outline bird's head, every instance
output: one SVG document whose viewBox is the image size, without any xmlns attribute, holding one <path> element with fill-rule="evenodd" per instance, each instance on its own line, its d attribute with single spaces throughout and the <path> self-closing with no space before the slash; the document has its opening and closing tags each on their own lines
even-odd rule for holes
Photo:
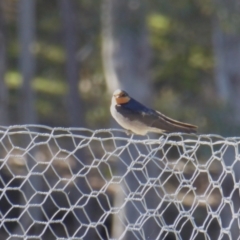
<svg viewBox="0 0 240 240">
<path fill-rule="evenodd" d="M 119 105 L 127 103 L 130 101 L 130 97 L 127 92 L 126 92 L 122 90 L 118 89 L 116 90 L 115 90 L 113 94 L 113 98 L 112 98 L 115 103 Z"/>
</svg>

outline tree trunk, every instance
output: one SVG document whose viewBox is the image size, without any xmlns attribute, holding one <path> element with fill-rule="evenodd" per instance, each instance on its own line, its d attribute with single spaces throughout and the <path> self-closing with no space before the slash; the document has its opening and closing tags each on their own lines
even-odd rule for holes
<svg viewBox="0 0 240 240">
<path fill-rule="evenodd" d="M 18 105 L 19 115 L 20 124 L 37 124 L 37 117 L 35 107 L 35 95 L 31 84 L 34 77 L 35 69 L 34 43 L 35 37 L 35 0 L 20 0 L 18 3 L 18 30 L 20 51 L 19 58 L 19 66 L 22 77 L 22 85 L 20 91 L 20 97 Z M 32 191 L 32 186 L 37 191 L 42 191 L 42 183 L 38 176 L 31 172 L 34 168 L 34 172 L 41 171 L 36 159 L 37 147 L 35 147 L 34 150 L 30 150 L 27 156 L 25 156 L 27 168 L 30 172 L 30 175 L 26 175 L 27 179 L 27 184 L 24 184 L 21 190 L 24 194 L 21 199 L 20 205 L 25 207 L 22 212 L 26 212 L 32 217 L 25 217 L 15 230 L 14 234 L 21 236 L 22 234 L 22 229 L 27 229 L 31 227 L 37 232 L 39 225 L 35 222 L 42 218 L 41 207 L 34 208 L 29 206 L 33 204 L 41 204 L 42 194 L 37 194 L 34 198 L 35 192 Z M 31 139 L 30 132 L 29 135 L 23 135 L 21 141 L 22 148 L 26 148 L 30 143 Z M 37 129 L 28 127 L 29 131 L 37 131 Z M 18 239 L 17 237 L 12 239 Z"/>
<path fill-rule="evenodd" d="M 22 85 L 20 91 L 20 99 L 18 108 L 19 110 L 19 119 L 21 124 L 29 124 L 29 123 L 33 124 L 37 123 L 37 117 L 35 107 L 35 95 L 31 84 L 34 77 L 35 71 L 34 40 L 35 42 L 35 0 L 19 0 L 18 20 L 19 42 L 20 47 L 19 64 L 20 72 L 22 76 Z"/>
<path fill-rule="evenodd" d="M 74 0 L 60 0 L 59 4 L 63 26 L 63 30 L 66 53 L 66 76 L 69 88 L 67 96 L 67 106 L 70 123 L 72 127 L 85 127 L 85 116 L 83 100 L 81 99 L 79 91 L 79 64 L 77 61 L 77 33 L 78 35 L 77 26 L 77 14 Z M 82 193 L 88 192 L 88 187 L 84 177 L 80 177 L 76 177 L 75 183 L 81 191 L 77 193 L 72 191 L 69 196 L 73 205 L 77 203 L 82 196 Z M 72 170 L 76 176 L 77 176 L 82 169 L 82 163 L 85 167 L 88 163 L 88 159 L 86 156 L 85 148 L 81 150 L 79 150 L 75 153 L 76 159 L 76 166 L 80 166 Z M 74 228 L 77 233 L 74 237 L 81 237 L 81 233 L 79 233 L 80 224 L 79 222 L 83 223 L 86 217 L 79 213 L 77 208 L 73 210 L 73 211 L 80 221 L 74 221 Z M 95 208 L 90 202 L 85 208 L 88 214 L 89 219 L 93 219 L 90 217 L 96 215 Z M 87 239 L 98 239 L 98 236 L 96 232 L 93 228 L 90 228 L 87 233 L 85 237 Z M 81 164 L 77 163 L 81 160 Z"/>
<path fill-rule="evenodd" d="M 213 22 L 213 47 L 215 59 L 215 82 L 219 97 L 224 102 L 226 110 L 223 119 L 224 123 L 223 129 L 231 130 L 235 137 L 239 133 L 240 113 L 240 66 L 239 68 L 240 60 L 240 34 L 239 30 L 240 12 L 239 0 L 215 0 L 214 2 L 217 10 Z M 229 226 L 232 239 L 237 239 L 239 236 L 239 225 L 237 228 L 237 218 L 233 223 L 232 214 L 227 207 L 224 207 L 222 213 L 222 222 L 224 226 Z M 232 194 L 232 201 L 236 215 L 239 211 L 239 197 L 235 194 L 229 193 L 229 187 L 231 184 L 231 176 L 228 182 L 227 177 L 226 178 L 226 184 L 223 185 L 223 192 L 228 194 L 223 197 L 228 197 Z M 232 148 L 228 148 L 224 155 L 223 160 L 226 166 L 230 166 L 235 161 L 237 161 L 237 157 L 239 154 L 239 150 Z M 234 164 L 233 170 L 235 176 L 234 178 L 238 183 L 240 179 L 240 173 L 238 165 Z M 226 236 L 222 239 L 229 239 Z"/>
<path fill-rule="evenodd" d="M 136 1 L 124 0 L 120 1 L 116 0 L 104 0 L 102 8 L 102 54 L 105 73 L 107 84 L 110 94 L 118 88 L 124 89 L 130 94 L 149 106 L 151 102 L 151 84 L 149 75 L 150 49 L 148 39 L 148 31 L 145 22 L 145 8 L 143 0 Z M 156 176 L 156 168 L 150 160 L 148 167 L 141 171 L 137 171 L 131 170 L 126 176 L 122 182 L 121 190 L 115 197 L 115 206 L 125 206 L 123 211 L 119 212 L 114 220 L 113 233 L 113 238 L 135 239 L 137 235 L 140 240 L 143 236 L 147 239 L 151 232 L 154 227 L 156 232 L 150 237 L 154 239 L 154 235 L 159 229 L 152 218 L 144 218 L 141 211 L 143 203 L 135 199 L 130 200 L 128 196 L 141 193 L 138 190 L 141 184 L 146 184 L 150 177 Z M 128 170 L 126 166 L 128 166 L 139 157 L 139 152 L 134 151 L 134 146 L 130 144 L 129 148 L 130 154 L 127 150 L 123 152 L 118 161 L 118 175 L 123 176 Z M 143 198 L 147 208 L 152 208 L 156 207 L 156 199 L 148 194 Z M 132 229 L 129 225 L 135 224 L 140 215 L 145 219 L 145 223 L 141 230 Z M 143 155 L 147 154 L 146 147 L 139 148 L 138 149 Z M 112 127 L 117 126 L 114 120 Z"/>
<path fill-rule="evenodd" d="M 102 17 L 103 27 L 102 35 L 103 43 L 102 48 L 104 69 L 108 88 L 111 93 L 118 88 L 126 89 L 131 94 L 137 94 L 139 99 L 148 104 L 152 101 L 150 99 L 151 85 L 149 78 L 150 48 L 149 49 L 148 35 L 148 31 L 145 24 L 145 10 L 144 1 L 135 1 L 125 0 L 121 1 L 113 0 L 104 0 Z"/>
<path fill-rule="evenodd" d="M 77 61 L 77 26 L 76 28 L 77 23 L 76 18 L 77 20 L 77 13 L 76 13 L 73 0 L 60 0 L 60 6 L 63 25 L 65 46 L 66 50 L 66 76 L 68 83 L 69 90 L 67 96 L 67 108 L 71 126 L 76 127 L 82 127 L 85 125 L 85 121 L 84 116 L 85 118 L 83 103 L 82 99 L 80 98 L 79 87 L 79 65 Z"/>
<path fill-rule="evenodd" d="M 8 117 L 8 89 L 7 89 L 4 81 L 5 71 L 6 52 L 4 28 L 4 20 L 2 12 L 2 1 L 0 1 L 0 125 L 5 125 L 9 124 Z"/>
<path fill-rule="evenodd" d="M 240 37 L 239 26 L 240 16 L 239 18 L 240 11 L 240 7 L 237 0 L 215 0 L 216 5 L 217 9 L 217 13 L 214 18 L 213 25 L 213 45 L 215 60 L 215 81 L 219 96 L 231 109 L 232 113 L 232 116 L 227 116 L 227 120 L 231 122 L 236 126 L 239 126 L 240 118 L 240 70 L 239 66 L 240 60 Z"/>
</svg>

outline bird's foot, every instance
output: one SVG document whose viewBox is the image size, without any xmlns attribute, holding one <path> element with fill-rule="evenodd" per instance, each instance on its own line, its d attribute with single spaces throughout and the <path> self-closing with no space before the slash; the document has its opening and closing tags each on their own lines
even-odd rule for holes
<svg viewBox="0 0 240 240">
<path fill-rule="evenodd" d="M 133 135 L 134 133 L 130 130 L 126 130 L 126 134 L 129 135 Z"/>
</svg>

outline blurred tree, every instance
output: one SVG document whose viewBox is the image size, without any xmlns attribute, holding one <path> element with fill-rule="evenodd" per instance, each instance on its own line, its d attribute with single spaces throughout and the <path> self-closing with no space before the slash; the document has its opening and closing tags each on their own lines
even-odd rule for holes
<svg viewBox="0 0 240 240">
<path fill-rule="evenodd" d="M 240 69 L 239 65 L 240 61 L 240 33 L 239 29 L 240 19 L 240 6 L 239 1 L 235 0 L 216 0 L 214 1 L 216 9 L 213 24 L 213 45 L 215 60 L 215 80 L 219 96 L 225 104 L 230 111 L 225 116 L 225 120 L 228 125 L 232 125 L 235 134 L 237 129 L 239 129 L 240 117 Z"/>
<path fill-rule="evenodd" d="M 109 1 L 105 0 L 103 6 L 103 12 L 102 16 L 103 28 L 102 36 L 103 40 L 102 50 L 103 56 L 103 62 L 107 84 L 108 89 L 111 93 L 118 88 L 125 89 L 131 94 L 137 93 L 139 99 L 144 102 L 149 103 L 151 102 L 150 94 L 151 90 L 151 83 L 149 80 L 149 68 L 150 60 L 149 35 L 146 26 L 145 3 L 140 0 L 133 1 L 125 0 L 120 2 L 116 1 Z"/>
<path fill-rule="evenodd" d="M 222 112 L 223 113 L 220 120 L 222 132 L 236 136 L 240 133 L 239 126 L 240 128 L 240 66 L 239 68 L 240 60 L 240 32 L 239 28 L 240 22 L 240 5 L 238 0 L 213 0 L 213 2 L 215 9 L 213 16 L 213 45 L 215 61 L 215 81 L 218 94 L 225 108 Z M 222 211 L 222 224 L 225 226 L 229 225 L 230 233 L 232 239 L 237 239 L 239 235 L 238 218 L 233 222 L 232 213 L 225 207 Z M 225 162 L 226 166 L 230 166 L 232 162 L 239 154 L 239 149 L 228 149 L 222 157 L 222 160 Z M 233 204 L 233 210 L 236 215 L 239 211 L 239 195 L 231 194 L 231 201 Z M 229 196 L 229 187 L 232 181 L 232 176 L 227 177 L 223 186 L 223 192 L 224 196 Z M 232 168 L 236 181 L 240 181 L 240 174 L 239 167 L 236 163 Z M 225 235 L 223 239 L 229 239 Z"/>
<path fill-rule="evenodd" d="M 35 19 L 36 15 L 35 10 L 35 0 L 20 0 L 18 4 L 18 24 L 19 46 L 20 49 L 19 54 L 19 66 L 20 72 L 22 76 L 22 84 L 20 90 L 20 97 L 18 102 L 19 118 L 20 123 L 25 124 L 33 123 L 31 124 L 37 123 L 37 117 L 35 105 L 35 95 L 32 87 L 32 83 L 35 73 L 35 58 L 34 54 L 35 40 Z"/>
<path fill-rule="evenodd" d="M 149 33 L 146 24 L 146 8 L 145 1 L 141 0 L 104 0 L 102 8 L 102 50 L 103 62 L 108 89 L 111 94 L 118 88 L 126 90 L 130 95 L 134 96 L 141 101 L 150 106 L 152 101 L 151 94 L 152 83 L 150 80 L 149 70 L 150 58 Z M 127 224 L 133 224 L 137 221 L 139 214 L 134 207 L 141 209 L 141 203 L 134 201 L 135 207 L 125 200 L 128 196 L 128 191 L 137 191 L 139 184 L 147 183 L 148 179 L 157 174 L 155 171 L 154 163 L 150 162 L 146 168 L 144 173 L 140 171 L 133 171 L 126 176 L 126 182 L 121 183 L 124 191 L 119 191 L 115 197 L 115 203 L 117 206 L 126 205 L 125 210 L 120 218 L 125 219 Z M 127 170 L 126 167 L 132 163 L 132 159 L 136 159 L 137 155 L 133 145 L 130 145 L 130 152 L 123 152 L 120 159 L 123 159 L 124 163 L 119 159 L 117 172 L 118 171 L 120 175 L 125 174 Z M 116 217 L 113 228 L 113 238 L 117 238 L 132 239 L 137 232 L 122 228 L 123 224 L 119 222 L 119 218 Z M 151 238 L 155 238 L 155 234 L 159 228 L 152 218 L 147 218 L 145 222 L 143 230 L 147 239 L 151 234 Z M 146 194 L 143 201 L 150 208 L 155 208 L 156 204 L 155 199 L 150 194 Z M 146 149 L 143 145 L 142 149 L 138 149 L 143 155 L 146 154 Z M 112 122 L 112 127 L 116 126 L 116 122 Z M 153 234 L 152 230 L 154 227 L 156 231 Z"/>
<path fill-rule="evenodd" d="M 80 96 L 79 87 L 80 73 L 79 65 L 77 60 L 78 46 L 78 34 L 77 9 L 77 5 L 75 0 L 60 0 L 59 3 L 63 26 L 63 37 L 65 45 L 66 53 L 66 62 L 65 69 L 68 86 L 67 101 L 67 108 L 68 116 L 70 120 L 70 125 L 73 127 L 85 127 L 85 116 L 83 100 Z M 76 166 L 72 171 L 77 175 L 82 169 L 82 164 L 86 165 L 89 164 L 88 161 L 85 150 L 80 149 L 75 153 L 76 159 Z M 88 186 L 85 179 L 80 178 L 76 178 L 75 183 L 82 192 L 86 193 L 88 190 Z M 73 192 L 69 193 L 71 204 L 76 204 L 82 196 Z M 98 235 L 94 229 L 90 229 L 85 237 L 88 239 L 97 239 Z M 94 215 L 96 210 L 92 204 L 87 204 L 86 209 L 91 216 Z M 77 211 L 73 213 L 79 218 L 80 222 L 84 222 L 85 218 L 84 214 L 79 214 Z M 79 232 L 79 221 L 74 221 L 75 229 L 74 231 Z"/>
<path fill-rule="evenodd" d="M 37 117 L 35 105 L 35 96 L 32 85 L 33 80 L 35 73 L 35 58 L 34 54 L 35 46 L 35 20 L 36 14 L 35 10 L 36 6 L 36 0 L 20 0 L 18 3 L 18 18 L 17 20 L 18 24 L 19 50 L 19 68 L 22 79 L 22 84 L 19 90 L 20 94 L 18 104 L 19 122 L 22 124 L 37 124 Z M 34 174 L 28 177 L 27 183 L 23 185 L 22 189 L 21 189 L 24 194 L 21 197 L 21 202 L 20 204 L 24 206 L 26 203 L 25 197 L 31 199 L 27 204 L 40 204 L 41 200 L 43 196 L 37 194 L 36 199 L 33 195 L 32 187 L 41 191 L 42 189 L 42 183 L 43 183 L 39 177 Z M 31 218 L 26 216 L 21 223 L 22 225 L 18 225 L 15 230 L 14 234 L 19 234 L 22 232 L 22 228 L 27 229 L 31 227 L 33 231 L 37 231 L 40 226 L 37 224 L 32 224 L 32 219 L 38 220 L 42 217 L 41 208 L 31 208 L 30 211 Z M 34 168 L 36 172 L 40 170 L 35 158 L 37 152 L 37 148 L 35 148 L 30 150 L 29 154 L 25 156 L 27 168 L 32 169 Z M 22 147 L 26 147 L 29 143 L 29 137 L 26 133 L 26 137 L 21 140 Z M 24 212 L 24 208 L 22 211 Z"/>
<path fill-rule="evenodd" d="M 6 125 L 9 123 L 8 120 L 8 89 L 7 89 L 4 81 L 5 77 L 5 70 L 6 64 L 5 66 L 6 56 L 6 52 L 5 37 L 4 24 L 4 20 L 3 16 L 2 7 L 3 1 L 1 0 L 0 3 L 0 125 Z"/>
<path fill-rule="evenodd" d="M 79 126 L 80 127 L 85 127 L 85 117 L 83 100 L 80 96 L 79 87 L 79 78 L 80 80 L 79 71 L 80 73 L 79 65 L 77 61 L 77 54 L 78 50 L 77 43 L 77 33 L 78 35 L 77 26 L 77 6 L 75 0 L 60 0 L 60 7 L 63 25 L 64 34 L 63 34 L 65 42 L 66 56 L 66 76 L 68 83 L 67 106 L 68 114 L 70 121 L 71 126 L 75 127 Z"/>
</svg>

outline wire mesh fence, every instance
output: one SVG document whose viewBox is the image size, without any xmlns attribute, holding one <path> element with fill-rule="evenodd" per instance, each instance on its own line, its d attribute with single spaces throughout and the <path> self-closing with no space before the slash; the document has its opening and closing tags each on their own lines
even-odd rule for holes
<svg viewBox="0 0 240 240">
<path fill-rule="evenodd" d="M 0 239 L 42 239 L 46 240 L 55 239 L 132 239 L 200 240 L 205 239 L 239 239 L 240 227 L 239 219 L 240 199 L 239 187 L 240 171 L 240 138 L 225 138 L 214 135 L 190 135 L 174 134 L 142 137 L 128 136 L 121 130 L 93 130 L 76 128 L 53 128 L 36 125 L 0 127 Z"/>
</svg>

